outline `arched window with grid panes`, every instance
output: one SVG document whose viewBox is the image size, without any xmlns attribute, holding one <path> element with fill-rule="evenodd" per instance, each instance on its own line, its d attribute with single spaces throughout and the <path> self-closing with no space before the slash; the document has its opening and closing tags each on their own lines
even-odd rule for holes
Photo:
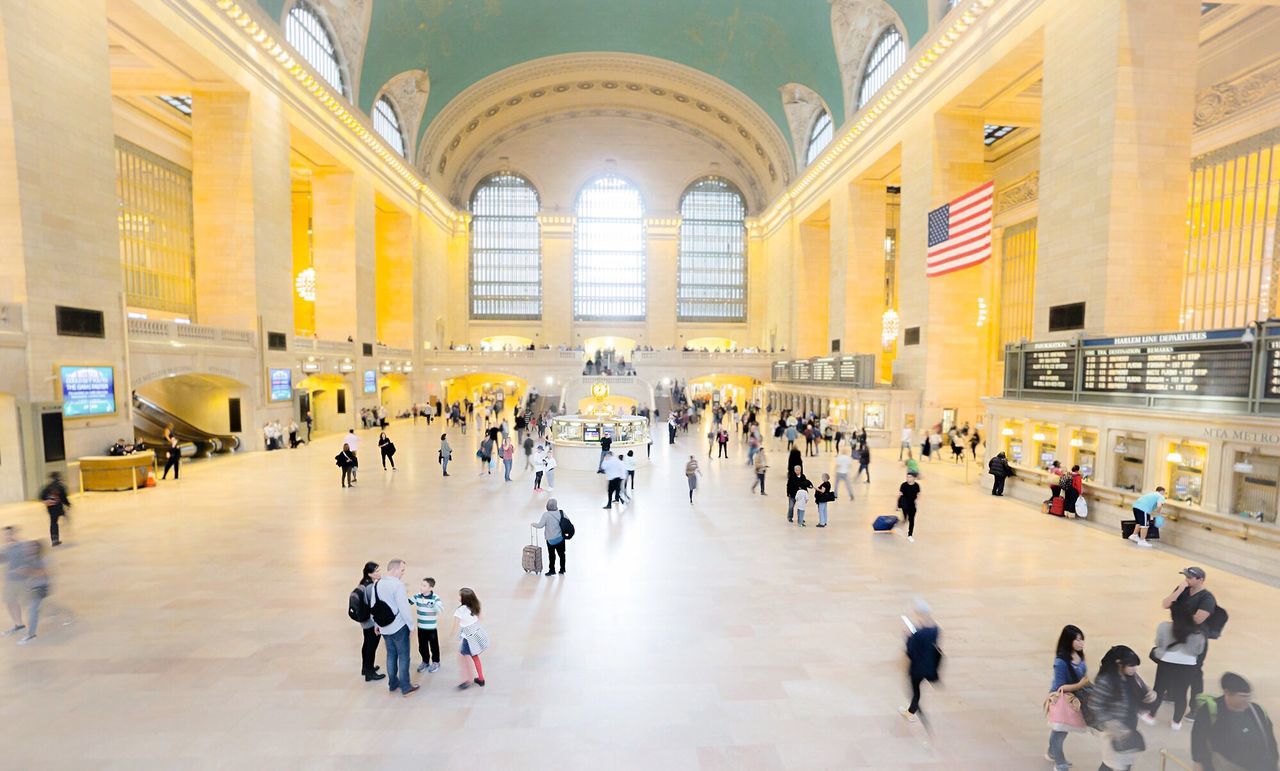
<svg viewBox="0 0 1280 771">
<path fill-rule="evenodd" d="M 470 278 L 470 316 L 475 319 L 540 319 L 542 309 L 540 224 L 537 217 L 540 206 L 537 190 L 526 178 L 510 172 L 500 172 L 486 177 L 476 186 L 471 199 Z"/>
<path fill-rule="evenodd" d="M 397 110 L 389 98 L 383 95 L 375 102 L 372 115 L 374 128 L 381 138 L 388 143 L 389 147 L 403 157 L 406 153 L 406 145 Z"/>
<path fill-rule="evenodd" d="M 589 181 L 579 193 L 575 206 L 573 286 L 574 318 L 580 320 L 644 320 L 646 313 L 646 275 L 644 206 L 639 190 L 629 181 L 615 174 L 607 174 Z"/>
<path fill-rule="evenodd" d="M 677 320 L 683 321 L 746 322 L 747 300 L 746 230 L 745 224 L 746 204 L 741 192 L 728 180 L 713 175 L 698 180 L 687 188 L 680 201 L 681 216 L 677 280 Z"/>
<path fill-rule="evenodd" d="M 334 38 L 316 10 L 304 0 L 298 0 L 289 11 L 284 24 L 286 40 L 329 85 L 348 98 L 352 96 L 347 87 Z"/>
<path fill-rule="evenodd" d="M 818 113 L 811 128 L 806 149 L 806 165 L 811 164 L 831 142 L 833 135 L 833 124 L 830 114 L 824 109 Z"/>
<path fill-rule="evenodd" d="M 887 84 L 892 76 L 905 62 L 907 49 L 905 40 L 897 27 L 890 25 L 881 35 L 873 47 L 864 70 L 859 93 L 858 108 L 865 106 L 878 91 Z"/>
</svg>

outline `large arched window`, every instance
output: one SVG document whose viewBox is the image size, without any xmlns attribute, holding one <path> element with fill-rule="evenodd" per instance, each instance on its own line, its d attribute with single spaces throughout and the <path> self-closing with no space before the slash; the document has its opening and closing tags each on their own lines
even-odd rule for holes
<svg viewBox="0 0 1280 771">
<path fill-rule="evenodd" d="M 677 287 L 677 320 L 682 321 L 745 321 L 747 280 L 746 261 L 746 206 L 743 196 L 733 184 L 719 177 L 705 177 L 695 182 L 685 191 L 680 203 L 681 216 Z"/>
<path fill-rule="evenodd" d="M 859 93 L 858 108 L 863 107 L 889 80 L 892 75 L 904 64 L 907 51 L 905 40 L 896 27 L 891 25 L 882 34 L 874 46 L 865 68 Z"/>
<path fill-rule="evenodd" d="M 285 34 L 287 42 L 298 52 L 325 81 L 345 96 L 351 97 L 345 84 L 338 58 L 337 49 L 332 36 L 313 8 L 303 0 L 299 0 L 288 12 L 285 24 Z"/>
<path fill-rule="evenodd" d="M 470 279 L 471 317 L 487 319 L 541 319 L 541 260 L 538 192 L 528 181 L 517 174 L 502 172 L 487 177 L 476 187 L 471 200 Z"/>
<path fill-rule="evenodd" d="M 375 102 L 373 110 L 373 125 L 376 131 L 388 144 L 393 150 L 402 156 L 405 156 L 405 142 L 398 115 L 392 103 L 386 96 L 382 96 Z"/>
<path fill-rule="evenodd" d="M 613 173 L 591 180 L 580 192 L 575 206 L 574 263 L 573 297 L 575 319 L 644 320 L 646 312 L 644 208 L 639 191 L 628 181 Z"/>
<path fill-rule="evenodd" d="M 824 109 L 817 116 L 811 129 L 806 150 L 806 165 L 812 163 L 831 141 L 833 136 L 833 124 L 830 114 Z"/>
</svg>

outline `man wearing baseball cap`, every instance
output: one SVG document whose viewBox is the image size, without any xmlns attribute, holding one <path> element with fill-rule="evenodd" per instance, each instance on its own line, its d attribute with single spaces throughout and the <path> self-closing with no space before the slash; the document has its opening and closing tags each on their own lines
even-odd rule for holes
<svg viewBox="0 0 1280 771">
<path fill-rule="evenodd" d="M 1203 697 L 1200 718 L 1193 729 L 1191 742 L 1192 756 L 1197 771 L 1275 771 L 1279 755 L 1272 721 L 1262 708 L 1252 702 L 1251 685 L 1240 675 L 1228 671 L 1221 678 L 1223 695 L 1219 697 Z"/>
<path fill-rule="evenodd" d="M 1205 622 L 1217 607 L 1216 597 L 1205 587 L 1206 574 L 1202 567 L 1191 566 L 1179 571 L 1184 578 L 1163 602 L 1161 607 L 1171 610 L 1176 605 L 1190 617 L 1198 628 Z M 1194 720 L 1197 697 L 1204 691 L 1203 678 L 1203 668 L 1208 646 L 1208 640 L 1206 635 L 1206 647 L 1196 661 L 1196 672 L 1192 682 L 1190 697 L 1192 708 L 1186 719 Z"/>
</svg>

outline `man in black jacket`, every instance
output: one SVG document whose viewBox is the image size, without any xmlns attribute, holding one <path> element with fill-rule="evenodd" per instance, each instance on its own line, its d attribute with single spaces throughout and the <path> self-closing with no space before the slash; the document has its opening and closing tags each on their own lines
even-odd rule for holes
<svg viewBox="0 0 1280 771">
<path fill-rule="evenodd" d="M 68 492 L 61 480 L 60 472 L 54 471 L 49 473 L 49 481 L 41 491 L 39 495 L 47 510 L 50 520 L 50 533 L 52 546 L 57 546 L 61 544 L 59 527 L 59 519 L 68 515 L 65 510 L 71 506 L 68 497 Z"/>
<path fill-rule="evenodd" d="M 992 491 L 992 496 L 1002 496 L 1004 492 L 1004 485 L 1007 477 L 1014 476 L 1014 472 L 1007 460 L 1004 452 L 999 452 L 989 463 L 989 473 L 993 475 L 994 479 Z"/>
<path fill-rule="evenodd" d="M 1250 685 L 1242 676 L 1227 671 L 1220 679 L 1224 694 L 1218 697 L 1201 697 L 1191 739 L 1192 757 L 1197 771 L 1276 771 L 1279 754 L 1272 723 L 1265 711 L 1253 702 Z"/>
</svg>

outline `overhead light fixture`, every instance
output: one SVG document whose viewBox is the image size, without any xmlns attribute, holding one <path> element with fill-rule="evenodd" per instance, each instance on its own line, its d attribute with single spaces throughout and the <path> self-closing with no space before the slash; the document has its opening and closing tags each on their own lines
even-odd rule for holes
<svg viewBox="0 0 1280 771">
<path fill-rule="evenodd" d="M 1254 465 L 1247 460 L 1238 462 L 1233 465 L 1233 471 L 1240 473 L 1252 473 L 1254 469 Z"/>
<path fill-rule="evenodd" d="M 1014 429 L 1006 427 L 1001 430 L 1001 434 L 1004 436 L 1013 436 L 1015 433 Z"/>
<path fill-rule="evenodd" d="M 1175 449 L 1166 455 L 1166 461 L 1170 463 L 1177 464 L 1183 463 L 1183 457 L 1181 453 Z"/>
<path fill-rule="evenodd" d="M 1078 437 L 1074 437 L 1069 441 L 1070 446 L 1078 448 L 1083 446 L 1083 440 Z"/>
<path fill-rule="evenodd" d="M 984 297 L 978 297 L 977 300 L 978 308 L 976 326 L 979 327 L 983 327 L 988 319 L 988 311 L 986 301 Z"/>
<path fill-rule="evenodd" d="M 900 327 L 900 319 L 898 314 L 891 308 L 885 311 L 882 315 L 882 332 L 881 339 L 882 345 L 885 350 L 889 350 L 893 348 L 898 336 Z"/>
<path fill-rule="evenodd" d="M 1046 439 L 1046 435 L 1042 432 L 1035 432 L 1032 437 L 1034 441 L 1043 441 Z"/>
</svg>

